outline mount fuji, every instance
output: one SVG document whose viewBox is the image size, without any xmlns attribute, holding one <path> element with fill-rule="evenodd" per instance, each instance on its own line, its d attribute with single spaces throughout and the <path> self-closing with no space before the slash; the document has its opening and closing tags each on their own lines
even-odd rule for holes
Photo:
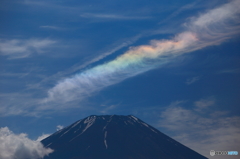
<svg viewBox="0 0 240 159">
<path fill-rule="evenodd" d="M 104 115 L 100 116 L 92 115 L 90 116 L 78 121 L 69 126 L 62 129 L 41 141 L 45 147 L 50 148 L 55 151 L 48 156 L 45 156 L 44 159 L 205 159 L 207 158 L 176 141 L 134 116 L 130 115 L 126 116 L 118 115 Z"/>
</svg>

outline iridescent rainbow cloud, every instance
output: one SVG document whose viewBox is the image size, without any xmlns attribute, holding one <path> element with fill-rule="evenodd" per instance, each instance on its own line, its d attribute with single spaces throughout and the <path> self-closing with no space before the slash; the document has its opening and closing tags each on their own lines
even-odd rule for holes
<svg viewBox="0 0 240 159">
<path fill-rule="evenodd" d="M 173 39 L 167 40 L 152 40 L 149 45 L 143 45 L 131 48 L 126 52 L 118 57 L 114 60 L 97 66 L 68 78 L 61 81 L 48 91 L 48 97 L 44 99 L 44 102 L 67 102 L 82 99 L 106 87 L 120 82 L 127 78 L 132 77 L 136 75 L 165 64 L 175 57 L 187 53 L 212 45 L 218 45 L 231 37 L 239 33 L 240 29 L 239 22 L 240 4 L 240 0 L 234 0 L 217 8 L 210 10 L 199 16 L 190 18 L 191 20 L 187 23 L 185 23 L 186 31 L 176 35 Z"/>
</svg>

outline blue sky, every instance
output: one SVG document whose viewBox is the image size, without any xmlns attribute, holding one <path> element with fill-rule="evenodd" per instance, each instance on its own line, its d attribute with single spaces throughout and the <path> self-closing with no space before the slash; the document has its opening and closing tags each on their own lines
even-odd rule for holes
<svg viewBox="0 0 240 159">
<path fill-rule="evenodd" d="M 13 135 L 17 138 L 21 133 L 26 133 L 31 140 L 36 140 L 39 136 L 54 133 L 58 127 L 66 126 L 80 119 L 93 114 L 97 115 L 112 114 L 127 115 L 131 114 L 136 116 L 185 145 L 204 155 L 208 156 L 210 150 L 237 150 L 240 146 L 240 114 L 239 101 L 240 88 L 239 37 L 240 27 L 239 23 L 240 5 L 239 0 L 218 0 L 206 1 L 200 0 L 168 1 L 164 0 L 160 2 L 151 0 L 131 1 L 118 1 L 112 0 L 98 1 L 94 0 L 85 2 L 73 0 L 13 0 L 9 1 L 3 0 L 0 6 L 0 54 L 1 58 L 0 77 L 0 122 L 1 132 Z"/>
</svg>

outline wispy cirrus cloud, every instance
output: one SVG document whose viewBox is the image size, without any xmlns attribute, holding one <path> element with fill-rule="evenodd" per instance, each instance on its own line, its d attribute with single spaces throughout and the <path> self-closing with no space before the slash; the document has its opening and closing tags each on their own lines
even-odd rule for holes
<svg viewBox="0 0 240 159">
<path fill-rule="evenodd" d="M 100 112 L 100 113 L 107 114 L 108 113 L 109 115 L 109 112 L 117 107 L 119 105 L 109 105 L 111 106 L 105 105 L 101 105 L 102 109 Z"/>
<path fill-rule="evenodd" d="M 61 31 L 59 30 L 63 30 L 65 29 L 60 27 L 47 25 L 45 26 L 40 26 L 40 28 L 47 29 L 56 30 Z"/>
<path fill-rule="evenodd" d="M 228 151 L 235 150 L 239 151 L 240 143 L 240 116 L 228 116 L 227 112 L 219 111 L 214 108 L 208 106 L 212 106 L 215 101 L 210 100 L 211 98 L 202 99 L 193 103 L 193 109 L 186 109 L 184 106 L 185 102 L 174 102 L 163 111 L 161 112 L 158 127 L 167 129 L 169 133 L 173 138 L 196 151 L 208 157 L 212 157 L 209 155 L 210 150 L 223 151 Z M 236 157 L 230 156 L 217 156 L 221 159 L 234 158 Z"/>
<path fill-rule="evenodd" d="M 188 85 L 190 85 L 198 81 L 200 78 L 199 76 L 195 76 L 197 77 L 188 78 L 185 83 Z"/>
<path fill-rule="evenodd" d="M 91 56 L 84 62 L 80 62 L 74 65 L 68 69 L 57 73 L 51 76 L 45 76 L 39 77 L 44 80 L 40 81 L 42 82 L 32 84 L 28 82 L 27 87 L 28 93 L 26 93 L 26 90 L 10 93 L 0 93 L 0 116 L 20 116 L 18 115 L 27 116 L 34 116 L 34 117 L 47 114 L 41 109 L 47 109 L 62 110 L 69 109 L 69 107 L 75 107 L 80 104 L 73 103 L 66 105 L 62 107 L 50 105 L 42 105 L 40 101 L 41 101 L 43 97 L 35 96 L 35 93 L 38 94 L 46 90 L 46 84 L 54 84 L 59 78 L 63 78 L 84 68 L 90 64 L 98 61 L 109 55 L 110 55 L 119 50 L 130 45 L 141 37 L 141 34 L 133 37 L 125 39 L 122 39 L 117 42 L 112 44 L 111 47 L 106 50 L 100 50 L 97 56 Z M 0 74 L 3 78 L 10 77 L 21 78 L 29 75 L 33 68 L 32 67 L 28 73 L 13 73 L 15 72 L 10 73 L 8 72 Z M 39 72 L 34 70 L 33 72 Z M 104 106 L 104 111 L 106 108 Z"/>
<path fill-rule="evenodd" d="M 58 82 L 55 86 L 48 91 L 48 97 L 44 99 L 43 103 L 54 102 L 67 102 L 75 100 L 80 100 L 106 87 L 120 82 L 127 78 L 132 77 L 149 70 L 158 67 L 167 63 L 178 56 L 213 45 L 218 45 L 240 32 L 239 19 L 240 9 L 240 1 L 234 0 L 226 4 L 203 13 L 198 16 L 189 18 L 189 21 L 185 23 L 186 30 L 176 35 L 174 38 L 166 40 L 154 40 L 148 45 L 144 45 L 136 47 L 132 47 L 126 52 L 118 57 L 114 60 L 101 65 L 99 65 Z"/>
<path fill-rule="evenodd" d="M 240 68 L 236 68 L 238 69 L 225 69 L 217 72 L 217 74 L 235 74 L 240 73 Z"/>
<path fill-rule="evenodd" d="M 187 10 L 194 8 L 198 3 L 198 6 L 199 6 L 198 2 L 199 4 L 200 0 L 196 0 L 198 1 L 195 1 L 192 3 L 185 5 L 182 7 L 173 12 L 173 13 L 158 23 L 161 24 L 162 24 L 166 22 L 171 20 L 171 19 L 175 17 L 179 14 Z"/>
<path fill-rule="evenodd" d="M 109 55 L 113 54 L 119 50 L 130 45 L 138 40 L 138 39 L 143 36 L 140 34 L 133 37 L 125 39 L 123 39 L 113 44 L 106 50 L 100 51 L 100 53 L 95 53 L 94 56 L 91 56 L 88 58 L 83 62 L 82 61 L 74 65 L 68 69 L 63 71 L 59 71 L 59 72 L 51 76 L 45 78 L 40 82 L 36 84 L 28 86 L 30 87 L 28 88 L 35 88 L 40 87 L 45 84 L 50 82 L 54 82 L 59 80 L 59 78 L 62 78 L 77 72 L 89 65 L 103 59 Z M 96 55 L 97 54 L 99 55 Z"/>
<path fill-rule="evenodd" d="M 110 14 L 94 13 L 84 13 L 80 15 L 80 17 L 87 18 L 97 18 L 102 19 L 117 20 L 138 20 L 151 19 L 151 17 L 145 16 L 130 16 L 124 15 L 114 14 Z"/>
<path fill-rule="evenodd" d="M 3 56 L 7 56 L 12 59 L 19 58 L 24 58 L 28 57 L 33 53 L 42 53 L 46 51 L 45 49 L 49 48 L 51 46 L 56 43 L 57 43 L 57 41 L 48 39 L 12 39 L 10 40 L 0 39 L 0 54 Z"/>
<path fill-rule="evenodd" d="M 40 141 L 36 141 L 32 140 L 27 137 L 27 134 L 22 133 L 20 134 L 15 134 L 11 131 L 10 131 L 8 127 L 2 127 L 4 128 L 0 128 L 0 158 L 3 159 L 15 159 L 13 158 L 24 159 L 29 158 L 34 159 L 43 158 L 43 157 L 48 155 L 53 152 L 53 150 L 49 148 L 44 148 L 44 147 Z"/>
</svg>

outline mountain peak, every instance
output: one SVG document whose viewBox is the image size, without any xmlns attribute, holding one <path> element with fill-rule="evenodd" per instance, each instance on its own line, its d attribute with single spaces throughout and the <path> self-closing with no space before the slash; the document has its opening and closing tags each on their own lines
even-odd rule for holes
<svg viewBox="0 0 240 159">
<path fill-rule="evenodd" d="M 128 116 L 120 115 L 91 115 L 83 119 L 77 121 L 69 126 L 62 129 L 42 141 L 45 146 L 53 149 L 56 151 L 45 158 L 45 159 L 56 158 L 61 159 L 70 158 L 68 159 L 83 158 L 90 159 L 94 158 L 117 159 L 131 159 L 129 158 L 144 159 L 158 158 L 173 159 L 189 158 L 202 159 L 206 158 L 169 137 L 153 127 L 144 122 L 140 119 L 132 115 L 126 115 Z"/>
</svg>

